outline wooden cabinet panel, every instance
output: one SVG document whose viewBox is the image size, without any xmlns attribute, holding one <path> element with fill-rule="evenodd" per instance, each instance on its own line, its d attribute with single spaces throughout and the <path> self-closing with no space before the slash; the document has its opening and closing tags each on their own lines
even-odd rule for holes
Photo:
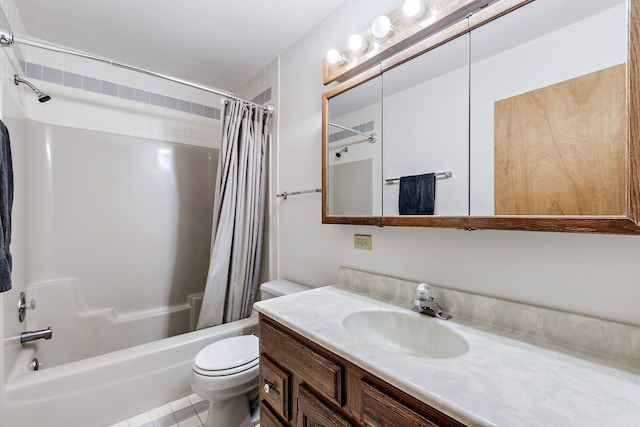
<svg viewBox="0 0 640 427">
<path fill-rule="evenodd" d="M 270 410 L 265 404 L 261 404 L 260 409 L 261 413 L 260 414 L 260 427 L 285 427 L 289 425 L 283 422 L 274 414 Z"/>
<path fill-rule="evenodd" d="M 407 406 L 386 392 L 380 390 L 363 380 L 360 387 L 361 395 L 361 420 L 366 426 L 375 427 L 393 426 L 414 427 L 463 427 L 463 425 L 430 407 L 425 404 L 423 410 L 419 412 Z"/>
<path fill-rule="evenodd" d="M 265 354 L 260 355 L 260 396 L 262 401 L 267 403 L 276 413 L 286 420 L 290 420 L 291 411 L 290 410 L 290 377 L 288 373 L 279 367 L 269 359 Z"/>
<path fill-rule="evenodd" d="M 291 371 L 296 373 L 303 380 L 313 385 L 314 389 L 339 405 L 343 406 L 343 367 L 295 340 L 285 333 L 262 321 L 260 327 L 260 337 L 263 352 L 267 353 L 273 360 L 277 360 L 281 366 L 285 366 Z"/>
<path fill-rule="evenodd" d="M 622 215 L 626 213 L 627 151 L 626 116 L 626 65 L 622 64 L 499 101 L 495 103 L 495 160 L 494 171 L 495 215 Z"/>
<path fill-rule="evenodd" d="M 303 385 L 299 389 L 298 398 L 299 412 L 298 427 L 346 427 L 353 426 L 346 419 L 337 412 L 324 404 L 322 401 Z"/>
</svg>

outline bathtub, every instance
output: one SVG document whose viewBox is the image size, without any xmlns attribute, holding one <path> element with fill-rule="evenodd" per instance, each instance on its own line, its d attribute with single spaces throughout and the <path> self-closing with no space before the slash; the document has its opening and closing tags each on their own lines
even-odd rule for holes
<svg viewBox="0 0 640 427">
<path fill-rule="evenodd" d="M 2 413 L 0 421 L 2 426 L 97 427 L 110 425 L 190 394 L 189 376 L 193 359 L 199 350 L 211 343 L 227 337 L 257 333 L 257 314 L 246 319 L 169 338 L 37 371 L 30 371 L 29 363 L 36 354 L 36 347 L 24 346 L 13 370 L 7 379 L 3 393 Z"/>
</svg>

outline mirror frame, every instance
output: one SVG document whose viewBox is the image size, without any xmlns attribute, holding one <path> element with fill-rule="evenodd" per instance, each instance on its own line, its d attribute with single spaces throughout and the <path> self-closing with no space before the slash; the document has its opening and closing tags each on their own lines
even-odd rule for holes
<svg viewBox="0 0 640 427">
<path fill-rule="evenodd" d="M 433 49 L 463 34 L 468 32 L 535 0 L 500 0 L 469 17 L 469 25 L 465 19 L 411 46 L 391 57 L 380 61 L 378 65 L 323 93 L 322 100 L 322 224 L 341 224 L 387 226 L 408 226 L 450 228 L 469 230 L 509 230 L 619 234 L 640 234 L 640 0 L 628 0 L 628 46 L 626 70 L 627 74 L 626 92 L 627 128 L 627 169 L 628 173 L 626 187 L 626 215 L 614 216 L 341 216 L 329 215 L 328 197 L 329 183 L 328 179 L 329 151 L 328 140 L 329 100 L 334 97 L 387 71 L 423 53 Z"/>
</svg>

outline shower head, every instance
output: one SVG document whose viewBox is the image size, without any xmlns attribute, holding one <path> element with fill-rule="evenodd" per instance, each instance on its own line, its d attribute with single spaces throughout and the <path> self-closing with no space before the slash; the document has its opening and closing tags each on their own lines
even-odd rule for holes
<svg viewBox="0 0 640 427">
<path fill-rule="evenodd" d="M 339 158 L 342 156 L 342 153 L 347 153 L 348 151 L 348 147 L 344 147 L 339 151 L 335 153 L 335 155 L 338 159 Z"/>
<path fill-rule="evenodd" d="M 38 98 L 38 101 L 42 103 L 49 101 L 52 98 L 48 95 L 43 93 L 32 84 L 26 80 L 22 79 L 16 74 L 15 76 L 14 74 L 14 82 L 17 86 L 20 82 L 25 84 L 33 90 L 36 94 Z"/>
</svg>

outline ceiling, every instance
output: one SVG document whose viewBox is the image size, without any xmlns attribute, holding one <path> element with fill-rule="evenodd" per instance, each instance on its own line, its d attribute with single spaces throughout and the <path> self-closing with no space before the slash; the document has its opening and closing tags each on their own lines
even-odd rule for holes
<svg viewBox="0 0 640 427">
<path fill-rule="evenodd" d="M 98 1 L 76 0 L 16 0 L 16 4 L 26 28 L 26 34 L 15 34 L 24 37 L 33 37 L 108 58 L 115 61 L 230 91 L 234 91 L 307 33 L 344 0 L 192 0 L 178 2 L 174 0 L 118 0 Z"/>
</svg>

